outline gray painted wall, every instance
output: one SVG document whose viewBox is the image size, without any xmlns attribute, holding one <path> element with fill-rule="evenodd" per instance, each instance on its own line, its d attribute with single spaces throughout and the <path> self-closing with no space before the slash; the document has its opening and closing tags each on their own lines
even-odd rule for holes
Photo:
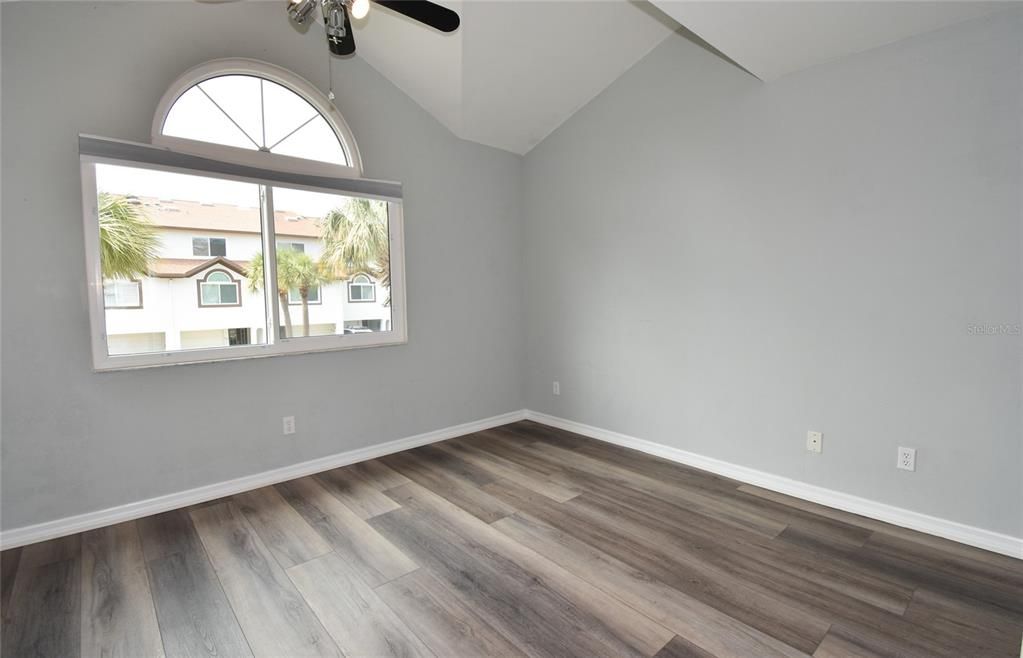
<svg viewBox="0 0 1023 658">
<path fill-rule="evenodd" d="M 521 158 L 458 140 L 360 59 L 334 64 L 337 104 L 356 134 L 368 176 L 404 182 L 410 340 L 407 346 L 105 374 L 91 372 L 77 147 L 78 132 L 147 142 L 155 105 L 170 83 L 190 66 L 218 57 L 255 57 L 283 66 L 326 87 L 327 53 L 321 34 L 300 35 L 289 28 L 281 2 L 202 5 L 194 3 L 65 4 L 58 7 L 35 2 L 2 5 L 2 242 L 3 528 L 13 528 L 195 487 L 521 408 L 522 315 L 520 273 L 523 235 L 520 218 Z M 281 416 L 297 415 L 298 435 L 281 437 Z"/>
<path fill-rule="evenodd" d="M 530 408 L 856 495 L 1017 536 L 1023 535 L 1020 336 L 970 336 L 969 324 L 1021 323 L 1021 47 L 1023 31 L 1019 12 L 962 25 L 802 72 L 764 85 L 679 37 L 666 41 L 525 158 L 527 298 L 529 323 L 526 399 Z M 894 469 L 899 444 L 918 449 L 915 474 Z M 803 449 L 809 429 L 824 431 L 824 454 L 816 456 Z M 551 396 L 552 380 L 561 381 L 561 396 Z"/>
<path fill-rule="evenodd" d="M 61 5 L 60 21 L 40 2 L 2 5 L 2 247 L 2 528 L 13 528 L 194 487 L 528 406 L 546 412 L 797 479 L 1009 534 L 1023 535 L 1021 421 L 1023 351 L 1019 337 L 969 335 L 969 324 L 1020 323 L 1021 287 L 1021 14 L 958 26 L 763 85 L 679 37 L 668 40 L 524 159 L 457 140 L 360 59 L 334 66 L 339 107 L 356 134 L 369 176 L 405 182 L 410 344 L 400 347 L 107 374 L 91 373 L 75 136 L 81 131 L 146 142 L 155 103 L 173 78 L 196 63 L 224 56 L 256 56 L 324 84 L 327 63 L 321 38 L 290 33 L 277 3 Z M 916 474 L 894 470 L 897 445 L 919 449 Z M 808 428 L 825 432 L 825 453 L 816 457 L 802 450 Z M 297 415 L 299 435 L 280 437 L 280 416 Z M 438 281 L 459 281 L 454 300 Z M 550 396 L 553 379 L 562 382 L 562 396 Z M 468 299 L 478 310 L 457 316 Z"/>
</svg>

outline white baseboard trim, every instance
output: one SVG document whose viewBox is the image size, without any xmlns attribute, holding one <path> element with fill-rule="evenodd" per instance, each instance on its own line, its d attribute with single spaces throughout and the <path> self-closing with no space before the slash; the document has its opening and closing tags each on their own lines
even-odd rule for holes
<svg viewBox="0 0 1023 658">
<path fill-rule="evenodd" d="M 429 444 L 522 420 L 526 411 L 520 410 L 367 447 L 357 449 L 222 482 L 96 511 L 0 532 L 0 551 L 127 521 L 247 491 Z"/>
<path fill-rule="evenodd" d="M 525 417 L 529 420 L 656 456 L 760 487 L 823 505 L 1016 558 L 1023 559 L 1023 539 L 920 513 L 742 466 L 608 430 L 526 409 Z"/>
<path fill-rule="evenodd" d="M 499 426 L 526 419 L 660 457 L 753 485 L 837 509 L 1017 558 L 1023 559 L 1023 539 L 920 513 L 697 454 L 627 435 L 530 410 L 520 410 L 371 446 L 365 447 L 247 476 L 105 509 L 0 532 L 0 551 L 135 519 L 243 492 Z"/>
</svg>

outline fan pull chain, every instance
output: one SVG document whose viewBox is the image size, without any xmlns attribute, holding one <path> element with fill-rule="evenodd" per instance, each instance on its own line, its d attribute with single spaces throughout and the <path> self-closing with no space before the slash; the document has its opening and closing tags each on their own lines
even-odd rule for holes
<svg viewBox="0 0 1023 658">
<path fill-rule="evenodd" d="M 333 72 L 332 68 L 333 64 L 333 58 L 328 50 L 327 54 L 328 68 L 328 91 L 327 96 L 332 105 L 334 104 L 335 97 L 333 81 Z"/>
</svg>

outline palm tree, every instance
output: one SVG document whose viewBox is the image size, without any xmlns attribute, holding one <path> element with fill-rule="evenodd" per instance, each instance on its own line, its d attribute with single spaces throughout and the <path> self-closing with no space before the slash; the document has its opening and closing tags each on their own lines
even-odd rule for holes
<svg viewBox="0 0 1023 658">
<path fill-rule="evenodd" d="M 302 315 L 304 335 L 309 336 L 310 329 L 309 310 L 309 296 L 310 290 L 330 280 L 328 269 L 304 253 L 288 252 L 294 255 L 291 266 L 294 283 L 293 287 L 298 289 L 302 305 Z"/>
<path fill-rule="evenodd" d="M 104 279 L 129 279 L 146 276 L 149 270 L 149 263 L 156 258 L 160 241 L 154 226 L 138 205 L 131 203 L 126 197 L 101 192 L 98 197 L 101 263 L 101 271 Z"/>
<path fill-rule="evenodd" d="M 277 252 L 277 291 L 281 309 L 281 314 L 285 323 L 285 337 L 292 337 L 293 329 L 288 300 L 289 290 L 295 286 L 297 282 L 295 260 L 297 253 L 287 250 Z M 262 288 L 264 279 L 263 254 L 259 251 L 251 259 L 247 274 L 248 286 L 251 292 L 256 292 Z"/>
<path fill-rule="evenodd" d="M 283 319 L 285 323 L 285 337 L 293 337 L 293 325 L 290 313 L 289 298 L 290 290 L 297 289 L 301 298 L 302 308 L 303 336 L 309 336 L 310 329 L 309 308 L 309 294 L 312 289 L 331 280 L 328 270 L 321 264 L 315 261 L 306 254 L 286 249 L 280 249 L 277 253 L 277 291 Z M 263 265 L 263 255 L 260 251 L 254 255 L 249 266 L 247 275 L 249 291 L 256 292 L 262 288 L 264 278 Z"/>
<path fill-rule="evenodd" d="M 324 245 L 323 263 L 335 278 L 346 278 L 360 271 L 368 271 L 390 288 L 389 248 L 386 207 L 384 202 L 352 197 L 342 208 L 331 210 L 321 222 L 321 235 Z"/>
</svg>

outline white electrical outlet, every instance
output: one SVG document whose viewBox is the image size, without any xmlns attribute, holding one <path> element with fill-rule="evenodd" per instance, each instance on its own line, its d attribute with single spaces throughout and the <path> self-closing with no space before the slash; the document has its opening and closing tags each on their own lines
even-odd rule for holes
<svg viewBox="0 0 1023 658">
<path fill-rule="evenodd" d="M 823 437 L 822 432 L 814 431 L 807 431 L 806 447 L 807 451 L 818 453 L 822 452 Z"/>
<path fill-rule="evenodd" d="M 915 456 L 916 450 L 912 448 L 902 447 L 898 447 L 897 467 L 898 469 L 910 471 L 915 471 Z"/>
<path fill-rule="evenodd" d="M 295 434 L 296 430 L 295 417 L 293 416 L 286 416 L 282 418 L 283 434 L 288 435 Z"/>
<path fill-rule="evenodd" d="M 554 381 L 553 384 L 553 395 L 560 395 L 560 384 L 558 381 Z"/>
</svg>

